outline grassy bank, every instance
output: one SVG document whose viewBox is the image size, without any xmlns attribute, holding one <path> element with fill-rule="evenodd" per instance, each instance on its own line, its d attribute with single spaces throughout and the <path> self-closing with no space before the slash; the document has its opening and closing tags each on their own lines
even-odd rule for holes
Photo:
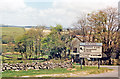
<svg viewBox="0 0 120 79">
<path fill-rule="evenodd" d="M 24 28 L 18 27 L 0 27 L 1 30 L 2 28 L 2 32 L 1 31 L 0 33 L 2 33 L 2 42 L 5 44 L 9 43 L 10 42 L 15 43 L 16 39 L 17 39 L 22 35 L 26 32 L 25 31 Z M 7 46 L 2 46 L 5 48 Z"/>
<path fill-rule="evenodd" d="M 25 32 L 24 28 L 17 27 L 0 27 L 1 28 L 2 28 L 2 35 L 5 36 L 3 35 L 10 36 L 14 36 L 15 37 L 24 33 Z"/>
<path fill-rule="evenodd" d="M 2 61 L 4 61 L 4 63 L 16 64 L 17 63 L 26 63 L 39 62 L 43 62 L 45 60 L 17 60 L 17 58 L 22 58 L 22 56 L 20 55 L 12 54 L 10 55 L 4 55 L 10 57 L 11 57 L 13 58 L 9 58 L 2 56 Z M 38 56 L 38 58 L 43 58 L 47 59 L 49 57 L 46 55 L 42 56 Z M 34 56 L 30 58 L 36 58 Z"/>
<path fill-rule="evenodd" d="M 48 69 L 42 70 L 43 69 L 38 70 L 34 70 L 22 71 L 24 70 L 20 71 L 6 71 L 2 73 L 2 77 L 14 77 L 27 76 L 32 76 L 46 74 L 62 74 L 71 73 L 75 73 L 86 72 L 88 74 L 97 74 L 109 71 L 112 71 L 110 69 L 104 68 L 97 69 L 97 67 L 83 67 L 83 69 L 79 69 L 81 68 L 78 66 L 75 67 L 71 70 L 69 70 L 65 68 L 58 68 L 47 70 Z"/>
</svg>

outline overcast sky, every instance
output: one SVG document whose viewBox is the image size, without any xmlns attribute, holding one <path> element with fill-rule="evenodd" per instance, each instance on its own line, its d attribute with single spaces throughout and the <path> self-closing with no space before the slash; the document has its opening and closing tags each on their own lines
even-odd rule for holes
<svg viewBox="0 0 120 79">
<path fill-rule="evenodd" d="M 23 26 L 24 25 L 38 25 L 55 26 L 56 24 L 60 24 L 64 26 L 62 27 L 70 27 L 78 18 L 79 17 L 85 13 L 87 13 L 101 9 L 109 7 L 117 7 L 118 5 L 118 1 L 120 0 L 0 0 L 0 24 L 15 25 Z"/>
</svg>

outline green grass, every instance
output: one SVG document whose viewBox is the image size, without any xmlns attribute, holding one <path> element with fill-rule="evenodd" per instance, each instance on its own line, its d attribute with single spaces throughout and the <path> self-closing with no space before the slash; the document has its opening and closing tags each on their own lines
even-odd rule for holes
<svg viewBox="0 0 120 79">
<path fill-rule="evenodd" d="M 2 40 L 9 41 L 13 39 L 17 39 L 17 38 L 25 33 L 25 32 L 24 28 L 17 27 L 0 27 L 0 30 L 2 28 Z"/>
<path fill-rule="evenodd" d="M 14 57 L 12 58 L 3 57 L 5 58 L 2 57 L 2 60 L 4 60 L 4 63 L 13 63 L 11 64 L 16 63 L 26 63 L 39 62 L 43 62 L 45 60 L 17 60 L 17 58 L 21 58 L 21 55 L 11 54 L 13 55 L 5 55 L 11 57 Z M 37 57 L 40 58 L 48 58 L 48 56 L 46 55 L 44 56 Z M 34 58 L 33 56 L 32 58 Z"/>
<path fill-rule="evenodd" d="M 22 57 L 19 53 L 18 55 L 16 54 L 13 54 L 9 55 L 4 55 L 6 56 L 13 57 L 13 59 L 21 58 Z M 49 55 L 45 55 L 43 56 L 39 56 L 36 58 L 46 58 L 47 60 L 48 56 Z M 33 58 L 34 58 L 34 56 L 30 57 Z M 12 58 L 8 58 L 6 59 L 10 59 Z M 4 58 L 6 58 L 5 56 Z"/>
<path fill-rule="evenodd" d="M 15 36 L 21 35 L 22 34 L 25 32 L 24 28 L 17 27 L 0 27 L 1 28 L 2 28 L 2 35 Z"/>
<path fill-rule="evenodd" d="M 10 55 L 4 55 L 7 56 L 15 58 L 13 59 L 17 58 L 21 58 L 22 57 L 19 53 L 18 55 L 16 54 L 12 54 Z M 48 58 L 48 56 L 46 55 L 42 56 L 37 57 L 39 58 Z M 34 56 L 30 57 L 33 58 L 34 58 Z"/>
<path fill-rule="evenodd" d="M 4 63 L 16 64 L 17 63 L 29 63 L 38 62 L 42 63 L 40 62 L 44 62 L 44 60 L 5 60 Z"/>
<path fill-rule="evenodd" d="M 6 56 L 13 57 L 15 60 L 15 58 L 19 58 L 23 56 L 19 55 L 13 54 L 11 55 L 4 55 Z"/>
<path fill-rule="evenodd" d="M 24 70 L 18 71 L 8 71 L 2 72 L 2 77 L 14 77 L 27 76 L 31 76 L 43 74 L 58 74 L 69 73 L 80 72 L 85 71 L 86 73 L 86 71 L 90 74 L 96 74 L 108 71 L 110 69 L 104 68 L 97 69 L 97 67 L 83 67 L 83 69 L 80 69 L 80 67 L 76 67 L 77 70 L 76 71 L 72 71 L 68 70 L 65 68 L 58 68 L 47 70 L 48 69 L 42 70 L 43 69 L 38 70 L 34 70 L 22 71 Z"/>
</svg>

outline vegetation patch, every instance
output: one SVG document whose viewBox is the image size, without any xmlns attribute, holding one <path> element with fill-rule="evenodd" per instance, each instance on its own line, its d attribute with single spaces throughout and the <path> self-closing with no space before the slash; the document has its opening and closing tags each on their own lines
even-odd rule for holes
<svg viewBox="0 0 120 79">
<path fill-rule="evenodd" d="M 2 28 L 2 42 L 6 44 L 7 43 L 11 42 L 15 42 L 15 39 L 20 36 L 24 34 L 25 32 L 24 28 L 17 27 L 0 27 L 1 28 Z"/>
<path fill-rule="evenodd" d="M 92 74 L 96 74 L 110 71 L 112 70 L 107 68 L 102 68 L 98 69 L 97 67 L 86 67 L 88 66 L 82 68 L 84 69 L 81 69 L 81 68 L 77 66 L 73 69 L 77 69 L 72 71 L 71 70 L 67 70 L 67 68 L 60 68 L 50 69 L 49 70 L 47 69 L 42 70 L 44 69 L 37 70 L 33 70 L 23 71 L 24 70 L 18 71 L 6 71 L 2 73 L 2 77 L 14 77 L 29 76 L 34 77 L 36 75 L 53 74 L 66 74 L 69 76 L 67 77 L 71 76 L 67 74 L 70 74 L 68 73 L 77 74 L 82 72 L 83 74 L 81 74 L 81 75 L 85 74 L 84 75 L 87 74 L 85 75 Z M 86 73 L 84 74 L 83 72 L 84 72 Z"/>
</svg>

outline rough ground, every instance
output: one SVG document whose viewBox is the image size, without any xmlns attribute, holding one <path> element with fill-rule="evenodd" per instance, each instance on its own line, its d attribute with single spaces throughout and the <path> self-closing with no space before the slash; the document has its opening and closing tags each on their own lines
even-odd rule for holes
<svg viewBox="0 0 120 79">
<path fill-rule="evenodd" d="M 98 74 L 93 74 L 87 75 L 87 73 L 86 72 L 74 73 L 60 74 L 50 74 L 36 75 L 31 77 L 119 77 L 118 76 L 118 66 L 100 66 L 102 67 L 106 67 L 110 69 L 115 69 L 112 71 Z M 29 77 L 31 76 L 22 76 L 25 77 Z"/>
<path fill-rule="evenodd" d="M 114 69 L 114 71 L 102 73 L 98 74 L 93 74 L 85 76 L 88 77 L 118 77 L 118 66 L 100 66 L 102 67 L 106 67 L 110 69 Z"/>
</svg>

